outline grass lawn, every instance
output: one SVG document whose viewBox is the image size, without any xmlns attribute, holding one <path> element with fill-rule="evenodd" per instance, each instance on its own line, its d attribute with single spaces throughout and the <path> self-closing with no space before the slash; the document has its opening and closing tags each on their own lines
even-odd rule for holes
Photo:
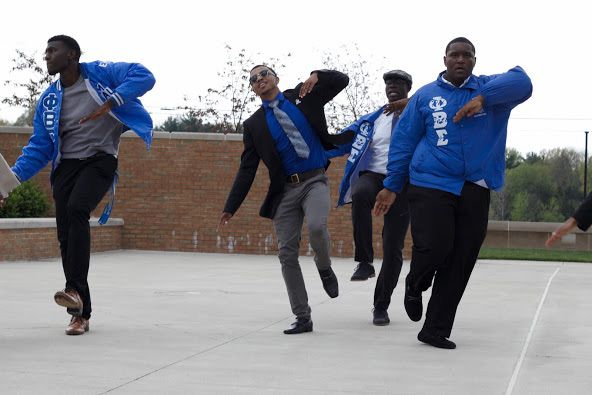
<svg viewBox="0 0 592 395">
<path fill-rule="evenodd" d="M 582 262 L 592 262 L 592 252 L 582 251 L 559 251 L 561 250 L 513 249 L 490 248 L 482 247 L 479 256 L 480 259 L 492 259 L 515 260 L 549 261 Z"/>
</svg>

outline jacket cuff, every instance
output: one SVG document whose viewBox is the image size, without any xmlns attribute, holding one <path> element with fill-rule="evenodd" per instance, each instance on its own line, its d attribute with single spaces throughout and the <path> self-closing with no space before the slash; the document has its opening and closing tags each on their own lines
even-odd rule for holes
<svg viewBox="0 0 592 395">
<path fill-rule="evenodd" d="M 384 180 L 383 183 L 383 187 L 391 192 L 400 193 L 403 188 L 403 183 L 398 180 L 394 177 L 390 176 L 392 177 L 387 176 Z"/>
<path fill-rule="evenodd" d="M 16 170 L 16 167 L 12 167 L 11 170 L 14 175 L 19 182 L 22 183 L 22 182 L 21 175 L 20 177 Z"/>
<path fill-rule="evenodd" d="M 124 101 L 120 94 L 116 92 L 112 92 L 114 93 L 109 97 L 108 101 L 109 99 L 113 104 L 116 108 L 117 107 L 121 106 L 124 102 Z"/>
</svg>

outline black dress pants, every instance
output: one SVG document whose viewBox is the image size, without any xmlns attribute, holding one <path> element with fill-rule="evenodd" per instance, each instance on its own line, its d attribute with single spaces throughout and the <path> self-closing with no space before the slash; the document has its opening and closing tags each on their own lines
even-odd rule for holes
<svg viewBox="0 0 592 395">
<path fill-rule="evenodd" d="M 470 182 L 466 182 L 459 196 L 439 190 L 410 185 L 408 193 L 413 241 L 412 257 L 407 282 L 413 292 L 426 291 L 433 284 L 432 294 L 427 307 L 424 329 L 445 337 L 450 336 L 457 309 L 477 259 L 480 248 L 486 236 L 490 198 L 490 190 Z"/>
<path fill-rule="evenodd" d="M 384 225 L 382 230 L 383 262 L 376 284 L 374 299 L 374 307 L 385 310 L 389 307 L 393 291 L 397 284 L 403 262 L 402 251 L 409 223 L 409 216 L 406 189 L 397 196 L 394 204 L 384 216 Z M 352 190 L 352 218 L 354 234 L 355 252 L 355 261 L 372 263 L 374 256 L 372 241 L 373 237 L 372 226 L 372 209 L 375 203 L 376 196 L 383 188 L 384 175 L 368 171 L 362 171 Z"/>
<path fill-rule="evenodd" d="M 63 268 L 66 280 L 65 290 L 73 289 L 78 292 L 83 302 L 83 308 L 82 317 L 88 319 L 92 312 L 90 292 L 87 280 L 88 276 L 91 244 L 89 219 L 91 213 L 99 203 L 112 184 L 117 166 L 117 159 L 112 155 L 102 154 L 84 160 L 76 159 L 62 159 L 53 175 L 53 193 L 56 209 L 57 234 L 60 246 Z"/>
</svg>

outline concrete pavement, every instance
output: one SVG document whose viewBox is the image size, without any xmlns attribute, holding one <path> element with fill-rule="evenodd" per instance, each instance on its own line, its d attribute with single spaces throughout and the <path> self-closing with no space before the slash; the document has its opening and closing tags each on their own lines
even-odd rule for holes
<svg viewBox="0 0 592 395">
<path fill-rule="evenodd" d="M 377 328 L 370 323 L 374 281 L 349 282 L 354 265 L 351 259 L 334 259 L 334 268 L 340 281 L 340 297 L 332 300 L 325 294 L 311 257 L 301 258 L 313 313 L 314 333 L 290 336 L 281 333 L 293 321 L 276 256 L 176 253 L 141 251 L 117 251 L 92 255 L 90 280 L 94 310 L 89 333 L 79 337 L 66 336 L 63 331 L 70 317 L 52 301 L 53 293 L 64 285 L 60 261 L 0 262 L 0 394 L 365 394 L 529 394 L 592 394 L 592 265 L 578 263 L 479 261 L 460 306 L 451 340 L 457 342 L 457 350 L 443 350 L 420 344 L 415 338 L 422 324 L 409 321 L 402 306 L 403 288 L 396 287 L 390 311 L 391 325 Z M 405 262 L 400 284 L 409 267 Z"/>
</svg>

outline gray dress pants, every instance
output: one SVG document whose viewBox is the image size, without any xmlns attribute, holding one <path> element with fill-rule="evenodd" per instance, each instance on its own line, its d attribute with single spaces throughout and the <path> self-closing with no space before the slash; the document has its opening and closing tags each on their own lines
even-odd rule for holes
<svg viewBox="0 0 592 395">
<path fill-rule="evenodd" d="M 322 271 L 330 268 L 330 240 L 327 225 L 327 220 L 330 208 L 330 198 L 328 180 L 325 174 L 320 174 L 310 179 L 296 184 L 286 184 L 283 197 L 274 217 L 273 222 L 278 242 L 279 258 L 293 314 L 298 318 L 305 319 L 310 318 L 311 309 L 308 303 L 308 297 L 298 257 L 303 223 L 305 216 L 307 221 L 310 244 L 315 254 L 314 259 L 318 270 Z"/>
</svg>

